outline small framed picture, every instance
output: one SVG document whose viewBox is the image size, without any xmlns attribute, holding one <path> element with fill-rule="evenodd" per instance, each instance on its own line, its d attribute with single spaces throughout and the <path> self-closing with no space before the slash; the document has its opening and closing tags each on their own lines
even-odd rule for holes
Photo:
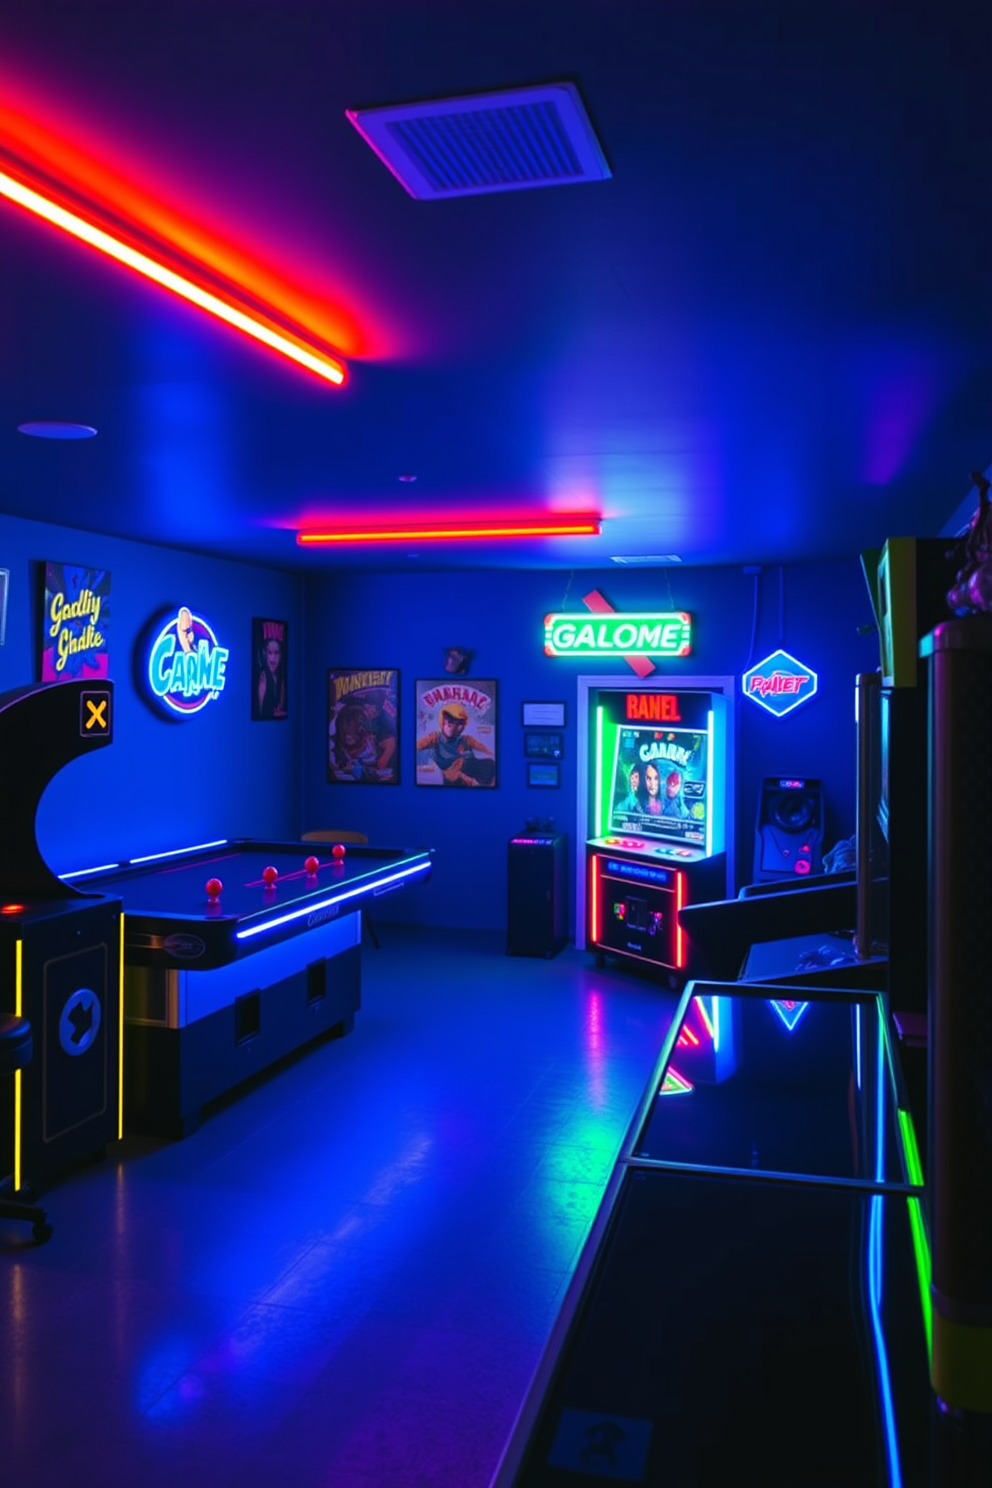
<svg viewBox="0 0 992 1488">
<path fill-rule="evenodd" d="M 522 702 L 522 726 L 527 727 L 542 727 L 563 728 L 565 724 L 565 702 L 526 702 Z"/>
<path fill-rule="evenodd" d="M 252 674 L 251 717 L 253 721 L 284 721 L 288 716 L 287 674 L 288 664 L 288 621 L 253 617 L 252 622 Z"/>
<path fill-rule="evenodd" d="M 555 762 L 536 762 L 532 761 L 528 763 L 527 782 L 529 787 L 556 788 L 560 786 L 560 765 Z"/>
<path fill-rule="evenodd" d="M 527 759 L 549 759 L 560 760 L 563 755 L 564 736 L 560 733 L 549 731 L 526 731 L 524 735 L 524 754 Z"/>
</svg>

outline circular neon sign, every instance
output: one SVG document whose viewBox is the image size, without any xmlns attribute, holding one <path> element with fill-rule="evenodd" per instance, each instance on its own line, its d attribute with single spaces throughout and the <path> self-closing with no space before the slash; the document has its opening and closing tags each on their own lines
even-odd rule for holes
<svg viewBox="0 0 992 1488">
<path fill-rule="evenodd" d="M 226 679 L 225 672 L 230 650 L 219 645 L 215 633 L 207 621 L 184 606 L 163 627 L 151 643 L 147 669 L 149 685 L 154 698 L 175 714 L 185 717 L 200 711 L 224 690 Z"/>
</svg>

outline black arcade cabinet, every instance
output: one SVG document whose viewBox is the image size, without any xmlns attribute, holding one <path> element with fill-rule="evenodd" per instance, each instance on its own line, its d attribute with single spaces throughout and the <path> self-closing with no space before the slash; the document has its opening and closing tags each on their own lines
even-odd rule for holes
<svg viewBox="0 0 992 1488">
<path fill-rule="evenodd" d="M 727 893 L 730 781 L 727 766 L 727 698 L 721 693 L 694 688 L 653 689 L 644 686 L 604 687 L 590 693 L 588 761 L 591 835 L 586 839 L 586 942 L 600 962 L 612 956 L 638 969 L 678 979 L 694 974 L 690 945 L 678 919 L 684 905 L 717 899 Z"/>
<path fill-rule="evenodd" d="M 757 815 L 753 883 L 800 881 L 822 871 L 822 851 L 824 831 L 824 807 L 821 780 L 791 777 L 770 777 L 763 780 Z"/>
<path fill-rule="evenodd" d="M 565 835 L 528 824 L 524 831 L 511 838 L 508 847 L 507 908 L 507 955 L 551 958 L 558 954 L 568 940 L 566 884 L 567 864 L 567 839 Z"/>
<path fill-rule="evenodd" d="M 39 800 L 53 776 L 69 761 L 113 741 L 113 683 L 101 679 L 24 687 L 0 695 L 0 994 L 0 1012 L 26 1018 L 32 1026 L 33 1058 L 5 1084 L 1 1099 L 11 1104 L 0 1123 L 5 1148 L 0 1153 L 0 1172 L 11 1176 L 15 1190 L 39 1187 L 55 1172 L 102 1149 L 121 1132 L 121 899 L 103 895 L 87 895 L 63 882 L 45 863 L 36 844 L 35 821 Z"/>
</svg>

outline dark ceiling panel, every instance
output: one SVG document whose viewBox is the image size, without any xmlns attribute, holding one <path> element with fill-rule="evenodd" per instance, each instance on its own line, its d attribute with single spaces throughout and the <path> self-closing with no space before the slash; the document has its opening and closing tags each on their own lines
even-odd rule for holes
<svg viewBox="0 0 992 1488">
<path fill-rule="evenodd" d="M 298 524 L 600 511 L 602 536 L 446 550 L 445 565 L 599 567 L 615 555 L 677 553 L 688 563 L 740 563 L 848 555 L 895 532 L 936 532 L 966 497 L 969 471 L 992 461 L 992 140 L 986 104 L 992 6 L 958 3 L 786 0 L 765 4 L 548 0 L 486 6 L 179 0 L 157 6 L 36 0 L 0 16 L 0 146 L 10 147 L 14 113 L 70 143 L 230 250 L 281 295 L 281 309 L 331 337 L 349 365 L 349 384 L 337 391 L 0 200 L 0 511 L 289 566 L 385 566 L 381 550 L 301 553 L 293 535 Z M 557 79 L 578 84 L 613 172 L 610 180 L 438 202 L 411 200 L 346 120 L 344 110 Z M 16 433 L 21 420 L 70 418 L 98 426 L 97 439 L 56 448 Z M 424 544 L 387 553 L 390 566 L 439 560 Z"/>
</svg>

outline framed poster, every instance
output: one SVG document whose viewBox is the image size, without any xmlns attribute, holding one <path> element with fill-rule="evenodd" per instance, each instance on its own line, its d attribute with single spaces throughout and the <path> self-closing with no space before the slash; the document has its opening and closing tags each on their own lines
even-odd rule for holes
<svg viewBox="0 0 992 1488">
<path fill-rule="evenodd" d="M 253 659 L 251 715 L 253 721 L 285 720 L 288 716 L 287 668 L 288 664 L 288 623 L 283 620 L 256 618 L 252 618 L 252 655 Z"/>
<path fill-rule="evenodd" d="M 395 669 L 357 668 L 334 668 L 328 670 L 328 779 L 329 783 L 372 785 L 395 785 L 399 783 L 398 727 L 399 723 L 399 672 Z"/>
<path fill-rule="evenodd" d="M 40 680 L 44 683 L 109 677 L 110 572 L 47 561 L 44 566 L 44 598 Z"/>
<path fill-rule="evenodd" d="M 496 682 L 492 680 L 455 682 L 449 679 L 416 681 L 416 781 L 417 785 L 471 788 L 494 788 L 497 782 L 496 737 Z"/>
</svg>

